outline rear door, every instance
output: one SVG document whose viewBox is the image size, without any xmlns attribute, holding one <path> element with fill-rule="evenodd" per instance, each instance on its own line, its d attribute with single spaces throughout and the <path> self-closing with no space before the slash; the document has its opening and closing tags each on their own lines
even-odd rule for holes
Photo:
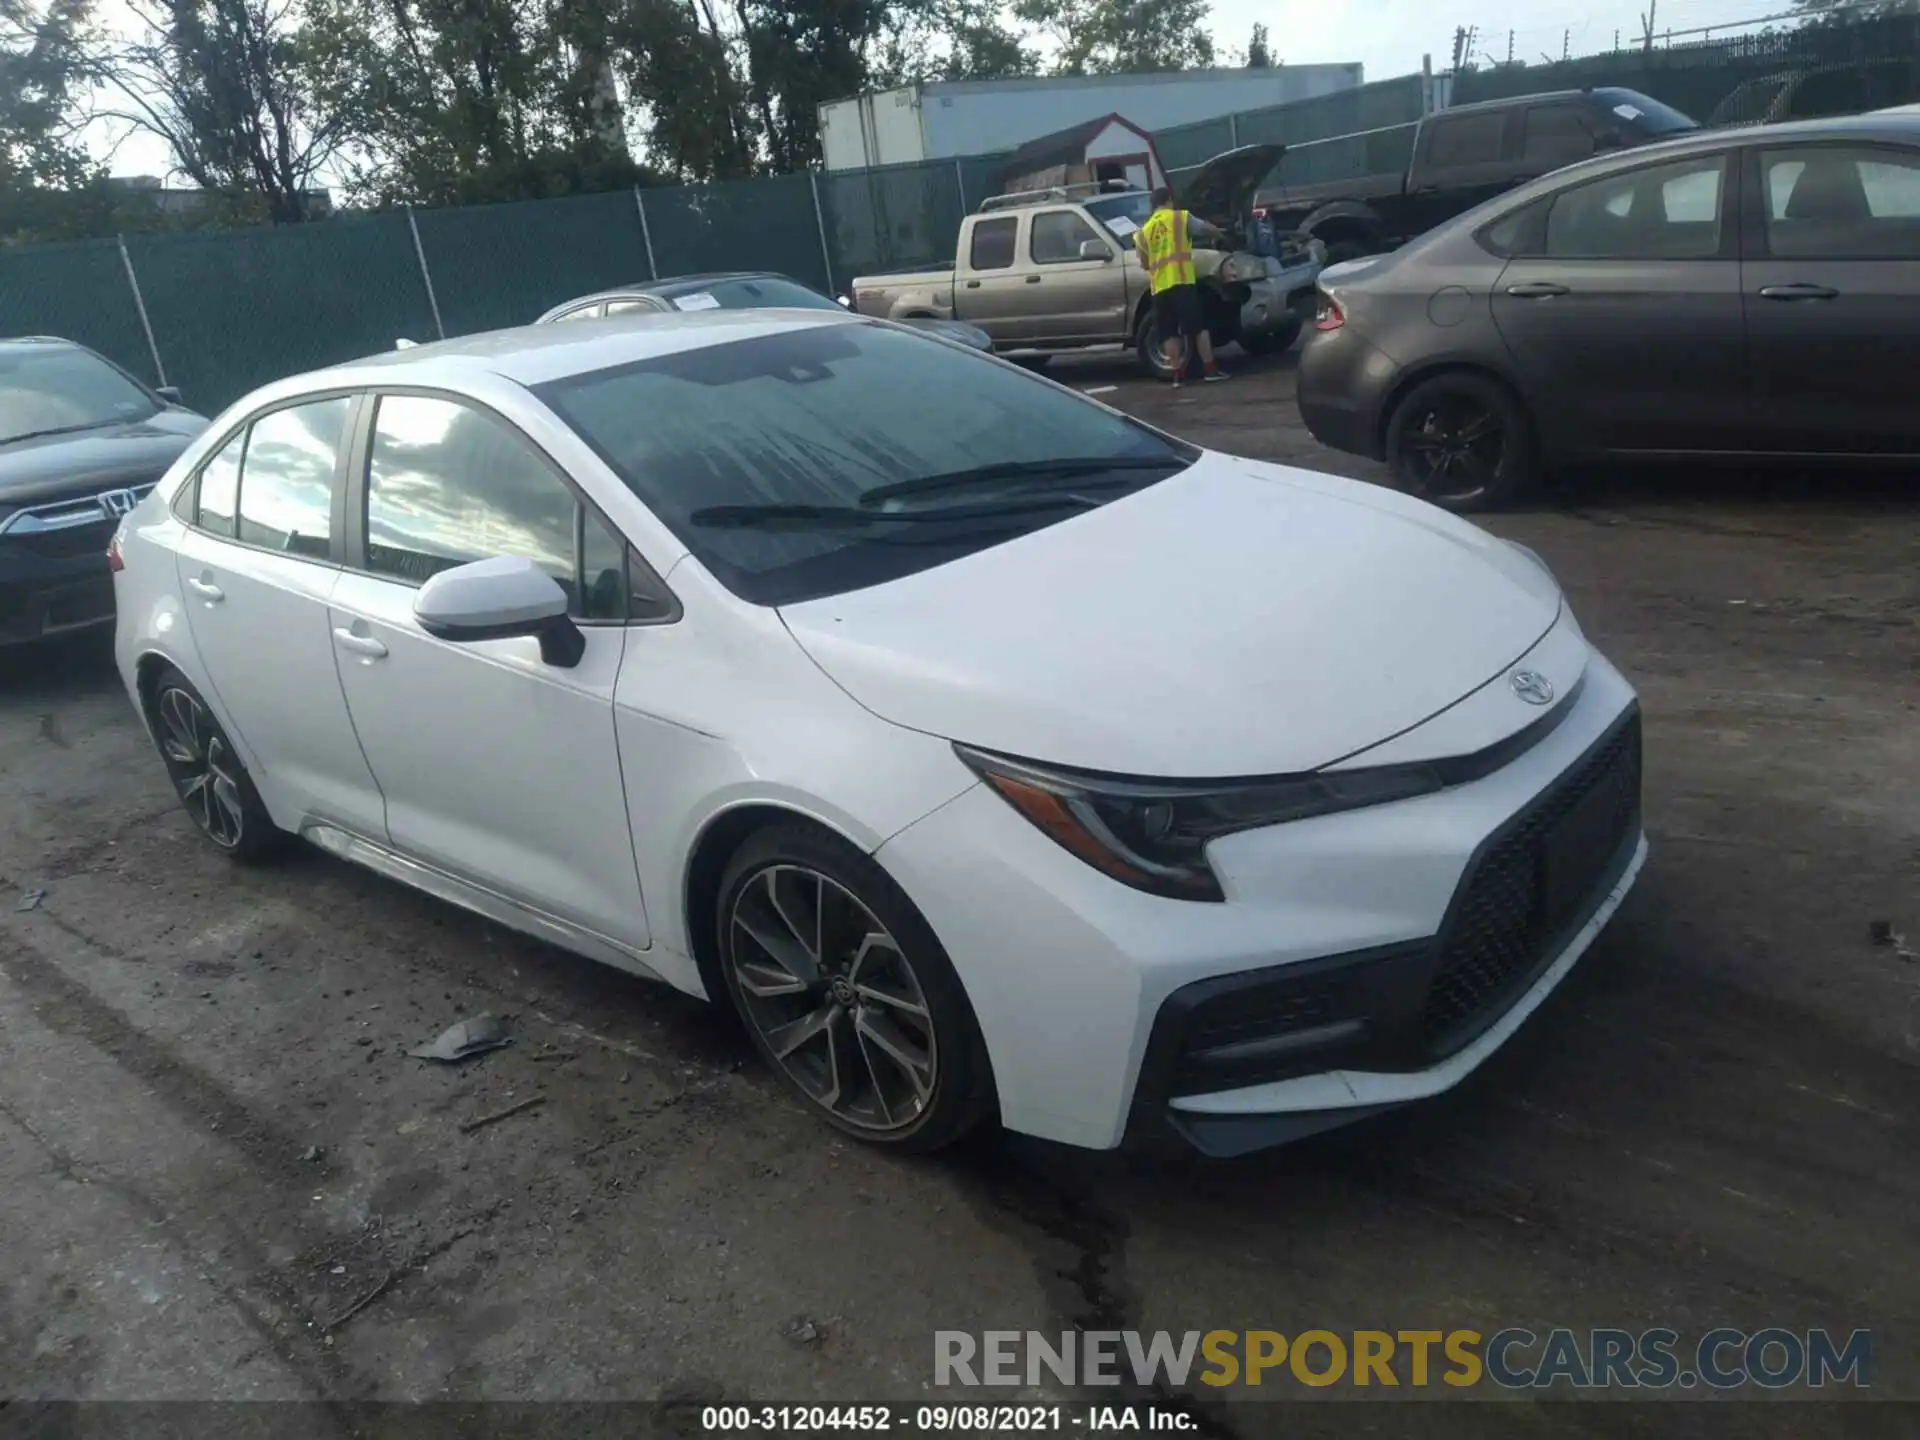
<svg viewBox="0 0 1920 1440">
<path fill-rule="evenodd" d="M 955 279 L 954 308 L 956 317 L 984 329 L 997 345 L 1032 340 L 1035 328 L 1035 308 L 1025 268 L 1021 264 L 1024 211 L 975 218 L 966 237 L 966 251 Z"/>
<path fill-rule="evenodd" d="M 1041 341 L 1087 343 L 1112 340 L 1125 334 L 1128 313 L 1125 263 L 1114 245 L 1073 208 L 1035 210 L 1028 226 L 1029 273 L 1024 282 L 1032 307 L 1032 337 Z M 1088 241 L 1098 245 L 1106 259 L 1082 259 L 1081 246 Z"/>
<path fill-rule="evenodd" d="M 390 393 L 379 395 L 349 488 L 350 564 L 332 595 L 329 630 L 354 728 L 386 799 L 386 828 L 396 849 L 457 877 L 634 950 L 648 944 L 614 726 L 612 696 L 625 645 L 625 543 L 526 436 L 490 410 L 444 395 Z M 548 665 L 531 637 L 454 644 L 426 635 L 413 616 L 418 587 L 444 568 L 498 555 L 524 556 L 545 568 L 566 589 L 586 640 L 585 656 L 572 669 Z"/>
<path fill-rule="evenodd" d="M 1523 172 L 1518 156 L 1517 109 L 1510 107 L 1450 115 L 1443 113 L 1423 123 L 1418 136 L 1418 153 L 1410 174 L 1406 201 L 1407 235 L 1396 238 L 1410 238 L 1512 187 Z"/>
<path fill-rule="evenodd" d="M 1920 453 L 1920 402 L 1915 399 L 1916 356 L 1920 356 L 1920 147 L 1839 142 L 1814 145 L 1755 146 L 1748 151 L 1747 244 L 1742 276 L 1756 444 L 1786 454 Z"/>
<path fill-rule="evenodd" d="M 1534 411 L 1555 441 L 1582 452 L 1716 450 L 1746 448 L 1746 367 L 1732 167 L 1725 151 L 1635 167 L 1561 189 L 1485 233 L 1513 255 L 1494 288 L 1493 315 Z"/>
<path fill-rule="evenodd" d="M 1586 106 L 1570 101 L 1550 101 L 1528 106 L 1522 111 L 1519 161 L 1516 182 L 1541 176 L 1595 155 L 1599 148 L 1595 119 Z"/>
<path fill-rule="evenodd" d="M 326 605 L 340 574 L 341 495 L 347 434 L 357 397 L 341 394 L 291 403 L 255 417 L 205 463 L 176 505 L 187 526 L 175 555 L 189 626 L 216 703 L 237 742 L 249 753 L 249 770 L 283 817 L 320 819 L 378 839 L 384 835 L 383 802 L 353 732 L 337 673 Z"/>
</svg>

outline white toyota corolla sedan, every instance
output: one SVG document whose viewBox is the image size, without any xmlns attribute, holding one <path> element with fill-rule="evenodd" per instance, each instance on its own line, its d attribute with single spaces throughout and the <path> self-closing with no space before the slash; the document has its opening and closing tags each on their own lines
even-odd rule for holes
<svg viewBox="0 0 1920 1440">
<path fill-rule="evenodd" d="M 414 348 L 271 384 L 226 411 L 122 525 L 114 541 L 120 671 L 190 816 L 216 846 L 246 860 L 292 835 L 565 947 L 733 1007 L 773 1069 L 823 1118 L 860 1138 L 917 1151 L 952 1141 L 982 1120 L 1089 1148 L 1170 1131 L 1208 1154 L 1236 1154 L 1447 1090 L 1500 1046 L 1565 976 L 1632 884 L 1642 861 L 1639 707 L 1627 682 L 1586 640 L 1539 558 L 1437 510 L 1371 486 L 1200 450 L 1014 366 L 841 313 L 721 312 L 514 330 Z"/>
</svg>

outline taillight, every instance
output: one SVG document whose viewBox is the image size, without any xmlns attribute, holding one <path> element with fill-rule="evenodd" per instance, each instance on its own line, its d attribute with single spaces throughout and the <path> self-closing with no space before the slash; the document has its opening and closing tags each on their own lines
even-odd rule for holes
<svg viewBox="0 0 1920 1440">
<path fill-rule="evenodd" d="M 117 532 L 111 540 L 106 552 L 106 556 L 110 571 L 117 573 L 124 569 L 124 560 L 121 549 L 120 537 Z"/>
<path fill-rule="evenodd" d="M 1344 326 L 1346 317 L 1338 302 L 1330 296 L 1323 293 L 1319 298 L 1319 304 L 1315 324 L 1317 330 L 1324 332 L 1336 330 Z"/>
</svg>

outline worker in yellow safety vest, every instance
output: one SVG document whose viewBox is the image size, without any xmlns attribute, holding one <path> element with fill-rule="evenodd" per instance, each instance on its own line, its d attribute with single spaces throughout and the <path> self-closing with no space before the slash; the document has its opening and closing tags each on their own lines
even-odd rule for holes
<svg viewBox="0 0 1920 1440">
<path fill-rule="evenodd" d="M 1193 262 L 1192 237 L 1196 230 L 1211 234 L 1214 229 L 1173 205 L 1170 190 L 1161 186 L 1152 193 L 1153 212 L 1135 234 L 1135 247 L 1149 275 L 1156 325 L 1172 383 L 1177 389 L 1191 361 L 1186 342 L 1196 345 L 1204 367 L 1203 377 L 1207 382 L 1227 379 L 1215 361 Z"/>
</svg>

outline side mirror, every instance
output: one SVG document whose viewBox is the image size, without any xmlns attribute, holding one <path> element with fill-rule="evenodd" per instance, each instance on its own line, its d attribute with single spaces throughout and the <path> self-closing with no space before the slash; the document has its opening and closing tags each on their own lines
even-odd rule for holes
<svg viewBox="0 0 1920 1440">
<path fill-rule="evenodd" d="M 852 304 L 851 299 L 845 295 L 841 295 L 836 297 L 838 304 L 845 308 L 852 309 Z"/>
<path fill-rule="evenodd" d="M 181 393 L 177 387 L 169 385 L 164 385 L 156 388 L 155 393 L 164 401 L 172 405 L 183 405 Z"/>
<path fill-rule="evenodd" d="M 1105 244 L 1097 239 L 1088 239 L 1081 242 L 1079 248 L 1080 259 L 1106 262 L 1112 260 L 1112 252 Z"/>
<path fill-rule="evenodd" d="M 569 600 L 557 582 L 528 558 L 508 556 L 476 561 L 435 574 L 422 586 L 413 603 L 415 619 L 427 634 L 455 643 L 528 636 L 538 637 L 543 662 L 568 669 L 578 664 L 585 653 L 585 637 L 567 614 Z"/>
</svg>

